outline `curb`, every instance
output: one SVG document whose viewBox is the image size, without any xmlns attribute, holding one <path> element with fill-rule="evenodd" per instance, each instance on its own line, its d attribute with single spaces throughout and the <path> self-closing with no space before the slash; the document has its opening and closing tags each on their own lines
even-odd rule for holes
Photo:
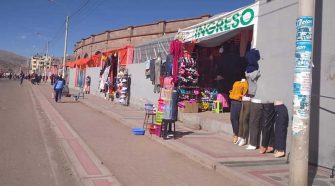
<svg viewBox="0 0 335 186">
<path fill-rule="evenodd" d="M 102 165 L 100 160 L 98 157 L 90 148 L 79 135 L 71 126 L 61 115 L 55 108 L 53 105 L 51 105 L 45 96 L 41 91 L 40 88 L 34 89 L 30 86 L 31 92 L 36 95 L 40 94 L 40 99 L 35 100 L 45 111 L 47 118 L 51 122 L 51 127 L 55 133 L 59 142 L 63 149 L 64 153 L 72 166 L 72 168 L 77 176 L 80 183 L 86 186 L 103 185 L 101 184 L 110 185 L 121 185 L 117 179 L 109 170 L 106 166 Z M 88 172 L 78 156 L 78 155 L 85 158 L 87 157 L 92 162 L 94 166 L 96 166 L 99 173 L 90 173 Z M 73 148 L 73 144 L 77 146 L 81 153 L 80 153 Z M 64 131 L 68 134 L 69 135 L 64 135 Z M 46 111 L 48 106 L 50 110 Z M 42 102 L 41 98 L 45 99 Z"/>
</svg>

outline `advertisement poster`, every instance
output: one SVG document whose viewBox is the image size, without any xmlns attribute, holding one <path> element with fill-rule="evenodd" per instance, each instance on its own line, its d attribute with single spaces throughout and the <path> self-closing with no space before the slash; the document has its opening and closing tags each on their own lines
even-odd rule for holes
<svg viewBox="0 0 335 186">
<path fill-rule="evenodd" d="M 296 89 L 301 95 L 310 95 L 311 89 L 311 85 L 312 81 L 311 72 L 309 71 L 304 71 L 296 70 L 295 75 L 294 87 L 295 92 L 293 93 L 296 93 Z"/>
<path fill-rule="evenodd" d="M 294 101 L 294 110 L 297 111 L 293 114 L 296 116 L 302 119 L 307 119 L 309 117 L 310 109 L 310 96 L 302 95 L 295 95 L 294 98 L 293 103 Z"/>
<path fill-rule="evenodd" d="M 313 18 L 311 17 L 299 17 L 296 22 L 297 33 L 296 38 L 297 41 L 312 41 L 312 36 Z"/>
<path fill-rule="evenodd" d="M 296 68 L 311 68 L 312 49 L 312 45 L 311 42 L 297 42 L 296 45 L 296 52 L 295 56 Z"/>
</svg>

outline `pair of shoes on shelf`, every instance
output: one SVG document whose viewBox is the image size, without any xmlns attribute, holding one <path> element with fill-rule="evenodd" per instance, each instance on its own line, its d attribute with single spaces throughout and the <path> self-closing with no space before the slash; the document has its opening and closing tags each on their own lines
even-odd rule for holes
<svg viewBox="0 0 335 186">
<path fill-rule="evenodd" d="M 274 153 L 274 157 L 277 158 L 284 157 L 285 156 L 285 152 L 284 151 L 280 151 L 276 150 Z"/>
</svg>

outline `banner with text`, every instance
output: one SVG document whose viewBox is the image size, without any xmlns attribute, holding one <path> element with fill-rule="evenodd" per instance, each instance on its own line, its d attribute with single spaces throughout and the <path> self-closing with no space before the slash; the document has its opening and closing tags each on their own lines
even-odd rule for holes
<svg viewBox="0 0 335 186">
<path fill-rule="evenodd" d="M 258 18 L 259 2 L 258 2 L 246 7 L 245 7 L 226 13 L 220 14 L 209 19 L 203 22 L 184 29 L 180 30 L 178 34 L 180 34 L 184 42 L 187 42 L 198 39 L 211 36 L 219 33 L 223 34 L 236 29 L 249 26 L 254 24 Z"/>
</svg>

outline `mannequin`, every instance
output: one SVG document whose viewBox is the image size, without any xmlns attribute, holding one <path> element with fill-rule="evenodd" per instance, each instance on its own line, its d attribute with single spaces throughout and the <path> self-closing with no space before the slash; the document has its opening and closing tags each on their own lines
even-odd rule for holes
<svg viewBox="0 0 335 186">
<path fill-rule="evenodd" d="M 262 117 L 262 101 L 263 100 L 251 98 L 250 113 L 249 127 L 250 135 L 250 141 L 249 146 L 245 149 L 252 150 L 256 150 L 259 145 L 259 135 L 260 125 Z"/>
<path fill-rule="evenodd" d="M 262 104 L 263 108 L 263 116 L 261 122 L 261 134 L 262 138 L 261 143 L 260 150 L 260 154 L 273 152 L 274 148 L 274 128 L 275 116 L 274 103 L 272 102 L 267 102 Z"/>
<path fill-rule="evenodd" d="M 239 120 L 239 127 L 238 140 L 236 143 L 237 145 L 242 146 L 246 145 L 248 137 L 249 137 L 249 126 L 250 112 L 251 98 L 246 96 L 243 96 L 242 99 L 242 106 L 240 115 Z"/>
<path fill-rule="evenodd" d="M 248 85 L 245 79 L 240 80 L 242 81 L 236 81 L 233 85 L 232 89 L 230 92 L 229 97 L 231 100 L 230 118 L 231 120 L 233 131 L 233 143 L 236 144 L 238 140 L 239 126 L 240 122 L 239 117 L 240 119 L 240 113 L 242 106 L 242 102 L 241 104 L 242 97 L 246 95 L 248 89 Z"/>
<path fill-rule="evenodd" d="M 277 158 L 283 157 L 285 156 L 286 146 L 287 131 L 289 118 L 288 119 L 288 111 L 286 107 L 283 103 L 282 101 L 276 101 L 274 102 L 275 118 L 275 142 L 274 147 L 275 151 L 274 152 L 274 156 Z"/>
</svg>

